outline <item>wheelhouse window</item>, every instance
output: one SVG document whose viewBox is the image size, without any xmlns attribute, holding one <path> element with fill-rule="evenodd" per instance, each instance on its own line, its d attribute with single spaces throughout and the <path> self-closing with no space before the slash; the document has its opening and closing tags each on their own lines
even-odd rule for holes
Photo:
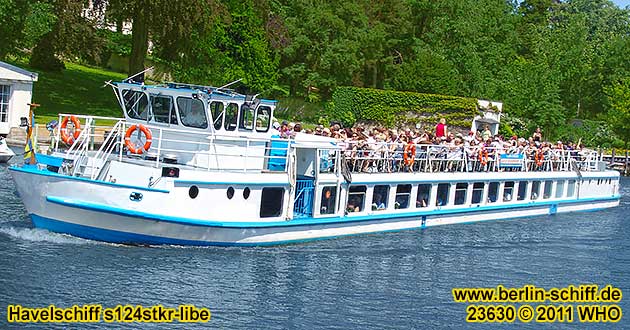
<svg viewBox="0 0 630 330">
<path fill-rule="evenodd" d="M 335 150 L 329 149 L 318 149 L 319 159 L 319 173 L 335 173 L 336 171 L 335 162 L 337 154 Z"/>
<path fill-rule="evenodd" d="M 381 211 L 387 209 L 388 203 L 389 189 L 389 185 L 377 185 L 373 187 L 372 206 L 372 210 Z"/>
<path fill-rule="evenodd" d="M 461 205 L 465 204 L 468 187 L 468 183 L 456 183 L 454 203 L 456 205 Z"/>
<path fill-rule="evenodd" d="M 517 201 L 518 200 L 523 200 L 526 198 L 527 192 L 528 182 L 526 181 L 520 181 L 518 187 Z"/>
<path fill-rule="evenodd" d="M 9 105 L 10 95 L 10 85 L 0 85 L 0 122 L 7 122 L 8 120 Z"/>
<path fill-rule="evenodd" d="M 222 102 L 214 101 L 210 103 L 210 109 L 212 117 L 213 122 L 213 126 L 215 130 L 220 130 L 223 124 L 224 112 L 224 105 Z"/>
<path fill-rule="evenodd" d="M 436 206 L 443 206 L 447 205 L 449 201 L 449 197 L 450 185 L 449 183 L 442 183 L 438 184 L 436 200 Z"/>
<path fill-rule="evenodd" d="M 241 107 L 239 123 L 239 128 L 242 129 L 247 130 L 251 130 L 253 129 L 254 121 L 254 109 L 247 105 L 243 104 Z"/>
<path fill-rule="evenodd" d="M 420 184 L 419 186 L 418 184 L 418 189 L 416 203 L 416 207 L 421 208 L 428 207 L 430 202 L 430 198 L 432 185 L 430 184 Z"/>
<path fill-rule="evenodd" d="M 173 99 L 171 96 L 157 95 L 150 95 L 151 107 L 154 121 L 160 123 L 178 124 L 177 117 L 176 112 L 174 108 Z"/>
<path fill-rule="evenodd" d="M 271 108 L 268 106 L 259 106 L 256 111 L 256 131 L 259 132 L 266 132 L 269 130 L 271 121 L 270 119 L 271 117 Z"/>
<path fill-rule="evenodd" d="M 277 217 L 281 215 L 284 195 L 284 188 L 278 188 L 275 187 L 271 188 L 263 188 L 262 191 L 261 201 L 260 216 L 261 218 L 268 217 Z"/>
<path fill-rule="evenodd" d="M 206 129 L 208 126 L 207 118 L 202 101 L 198 99 L 187 97 L 177 97 L 177 105 L 180 119 L 183 125 L 189 127 L 202 129 Z"/>
<path fill-rule="evenodd" d="M 569 180 L 568 183 L 567 193 L 567 197 L 574 197 L 575 194 L 576 180 Z"/>
<path fill-rule="evenodd" d="M 225 113 L 225 120 L 224 124 L 225 130 L 229 131 L 233 131 L 235 130 L 237 126 L 238 112 L 238 105 L 234 103 L 230 103 L 227 107 Z"/>
<path fill-rule="evenodd" d="M 532 184 L 532 186 L 530 198 L 532 200 L 537 200 L 540 196 L 540 191 L 541 181 L 533 181 Z"/>
<path fill-rule="evenodd" d="M 410 196 L 411 192 L 411 187 L 413 187 L 409 184 L 402 184 L 397 186 L 396 191 L 395 205 L 395 209 L 405 209 L 409 207 Z"/>
<path fill-rule="evenodd" d="M 499 182 L 490 182 L 489 186 L 488 197 L 488 201 L 489 203 L 493 203 L 497 202 L 498 198 L 499 190 Z"/>
<path fill-rule="evenodd" d="M 509 181 L 504 183 L 503 200 L 504 202 L 508 202 L 513 200 L 513 196 L 515 183 L 514 181 Z"/>
<path fill-rule="evenodd" d="M 334 214 L 336 210 L 335 205 L 336 207 L 336 198 L 337 186 L 325 186 L 322 190 L 320 210 L 320 214 Z"/>
<path fill-rule="evenodd" d="M 350 186 L 349 189 L 348 199 L 347 206 L 347 212 L 360 212 L 364 210 L 367 187 L 365 186 Z"/>
<path fill-rule="evenodd" d="M 548 180 L 544 182 L 544 190 L 543 199 L 548 199 L 551 197 L 553 182 L 554 181 Z"/>
<path fill-rule="evenodd" d="M 471 199 L 471 203 L 474 204 L 479 204 L 482 202 L 484 189 L 484 183 L 482 182 L 475 182 L 474 184 L 473 182 L 473 187 Z"/>
<path fill-rule="evenodd" d="M 565 180 L 558 180 L 557 183 L 556 189 L 555 198 L 562 198 L 564 194 Z"/>
<path fill-rule="evenodd" d="M 149 115 L 148 108 L 148 102 L 147 95 L 143 92 L 126 89 L 122 92 L 125 109 L 127 116 L 134 119 L 147 120 Z"/>
</svg>

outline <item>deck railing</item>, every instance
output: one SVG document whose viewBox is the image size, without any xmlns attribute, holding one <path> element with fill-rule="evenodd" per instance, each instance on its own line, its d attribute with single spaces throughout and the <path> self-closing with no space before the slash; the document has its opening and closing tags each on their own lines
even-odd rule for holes
<svg viewBox="0 0 630 330">
<path fill-rule="evenodd" d="M 177 158 L 196 159 L 196 164 L 189 162 L 185 165 L 202 170 L 270 171 L 286 171 L 286 162 L 290 144 L 283 140 L 278 139 L 278 143 L 273 143 L 269 139 L 219 135 L 202 132 L 193 132 L 165 127 L 149 127 L 153 136 L 151 148 L 139 155 L 130 154 L 125 146 L 125 132 L 134 124 L 121 119 L 115 118 L 74 115 L 81 122 L 81 134 L 71 146 L 64 145 L 60 138 L 61 129 L 57 128 L 53 137 L 53 143 L 54 151 L 63 152 L 66 158 L 75 160 L 72 175 L 85 175 L 95 179 L 107 161 L 113 159 L 123 160 L 123 158 L 149 161 L 152 166 L 159 167 L 174 154 Z M 111 121 L 116 120 L 113 126 L 96 126 L 97 119 L 101 121 L 106 120 Z M 224 165 L 228 163 L 225 159 L 232 159 L 235 165 L 232 169 Z M 145 141 L 143 134 L 138 144 L 143 145 Z M 64 117 L 70 115 L 60 114 L 60 123 Z M 230 148 L 229 145 L 238 145 L 238 148 Z M 138 135 L 132 134 L 132 140 L 136 139 Z"/>
<path fill-rule="evenodd" d="M 537 149 L 502 148 L 475 146 L 467 147 L 463 145 L 456 146 L 442 145 L 414 144 L 409 145 L 393 143 L 348 143 L 343 151 L 346 163 L 351 172 L 378 173 L 401 172 L 484 172 L 517 171 L 591 171 L 598 170 L 597 152 L 588 150 L 566 150 L 545 148 Z"/>
</svg>

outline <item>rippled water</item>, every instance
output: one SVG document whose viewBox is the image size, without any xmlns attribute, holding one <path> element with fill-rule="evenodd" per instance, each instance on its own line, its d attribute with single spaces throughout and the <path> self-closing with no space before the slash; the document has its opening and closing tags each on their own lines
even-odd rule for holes
<svg viewBox="0 0 630 330">
<path fill-rule="evenodd" d="M 361 236 L 295 245 L 261 248 L 222 248 L 140 247 L 105 244 L 47 232 L 33 228 L 17 195 L 6 166 L 0 165 L 0 304 L 0 328 L 6 328 L 6 305 L 13 304 L 41 307 L 53 304 L 62 307 L 97 303 L 109 308 L 119 304 L 166 305 L 191 304 L 208 307 L 212 312 L 212 319 L 205 325 L 187 324 L 185 328 L 259 329 L 406 329 L 515 327 L 538 328 L 540 324 L 475 325 L 465 323 L 465 305 L 452 302 L 452 287 L 492 287 L 499 284 L 514 287 L 531 284 L 547 288 L 586 283 L 611 284 L 623 290 L 626 296 L 620 304 L 627 315 L 617 324 L 609 324 L 607 328 L 630 328 L 630 232 L 627 219 L 630 212 L 630 179 L 622 180 L 622 206 L 610 210 L 432 228 L 426 230 Z M 124 326 L 134 328 L 184 328 L 180 325 L 138 323 Z M 72 328 L 119 328 L 120 324 L 80 324 Z M 547 324 L 546 328 L 584 328 L 585 324 Z"/>
</svg>

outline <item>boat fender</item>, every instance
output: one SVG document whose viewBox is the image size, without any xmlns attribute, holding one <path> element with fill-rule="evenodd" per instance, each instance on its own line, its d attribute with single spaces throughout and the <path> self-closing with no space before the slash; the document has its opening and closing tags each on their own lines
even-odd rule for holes
<svg viewBox="0 0 630 330">
<path fill-rule="evenodd" d="M 141 154 L 150 149 L 152 142 L 152 135 L 150 129 L 145 126 L 141 124 L 135 124 L 127 129 L 125 136 L 125 146 L 129 149 L 130 153 L 135 154 Z M 133 143 L 131 141 L 131 136 L 135 130 L 138 130 L 144 134 L 146 138 L 146 141 L 142 147 L 138 147 Z"/>
<path fill-rule="evenodd" d="M 74 116 L 67 116 L 62 120 L 61 129 L 61 137 L 62 141 L 68 145 L 72 145 L 75 141 L 80 135 L 81 129 L 80 121 Z M 68 133 L 67 126 L 69 121 L 72 122 L 75 128 L 74 132 L 72 135 Z"/>
</svg>

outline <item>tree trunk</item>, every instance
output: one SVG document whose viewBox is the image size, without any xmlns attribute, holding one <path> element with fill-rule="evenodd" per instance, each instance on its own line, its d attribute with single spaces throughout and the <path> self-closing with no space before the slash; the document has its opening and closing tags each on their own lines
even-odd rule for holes
<svg viewBox="0 0 630 330">
<path fill-rule="evenodd" d="M 144 62 L 148 48 L 148 35 L 149 31 L 148 16 L 148 3 L 145 1 L 138 1 L 138 5 L 135 10 L 132 26 L 132 48 L 129 63 L 129 75 L 135 74 L 144 70 Z"/>
</svg>

